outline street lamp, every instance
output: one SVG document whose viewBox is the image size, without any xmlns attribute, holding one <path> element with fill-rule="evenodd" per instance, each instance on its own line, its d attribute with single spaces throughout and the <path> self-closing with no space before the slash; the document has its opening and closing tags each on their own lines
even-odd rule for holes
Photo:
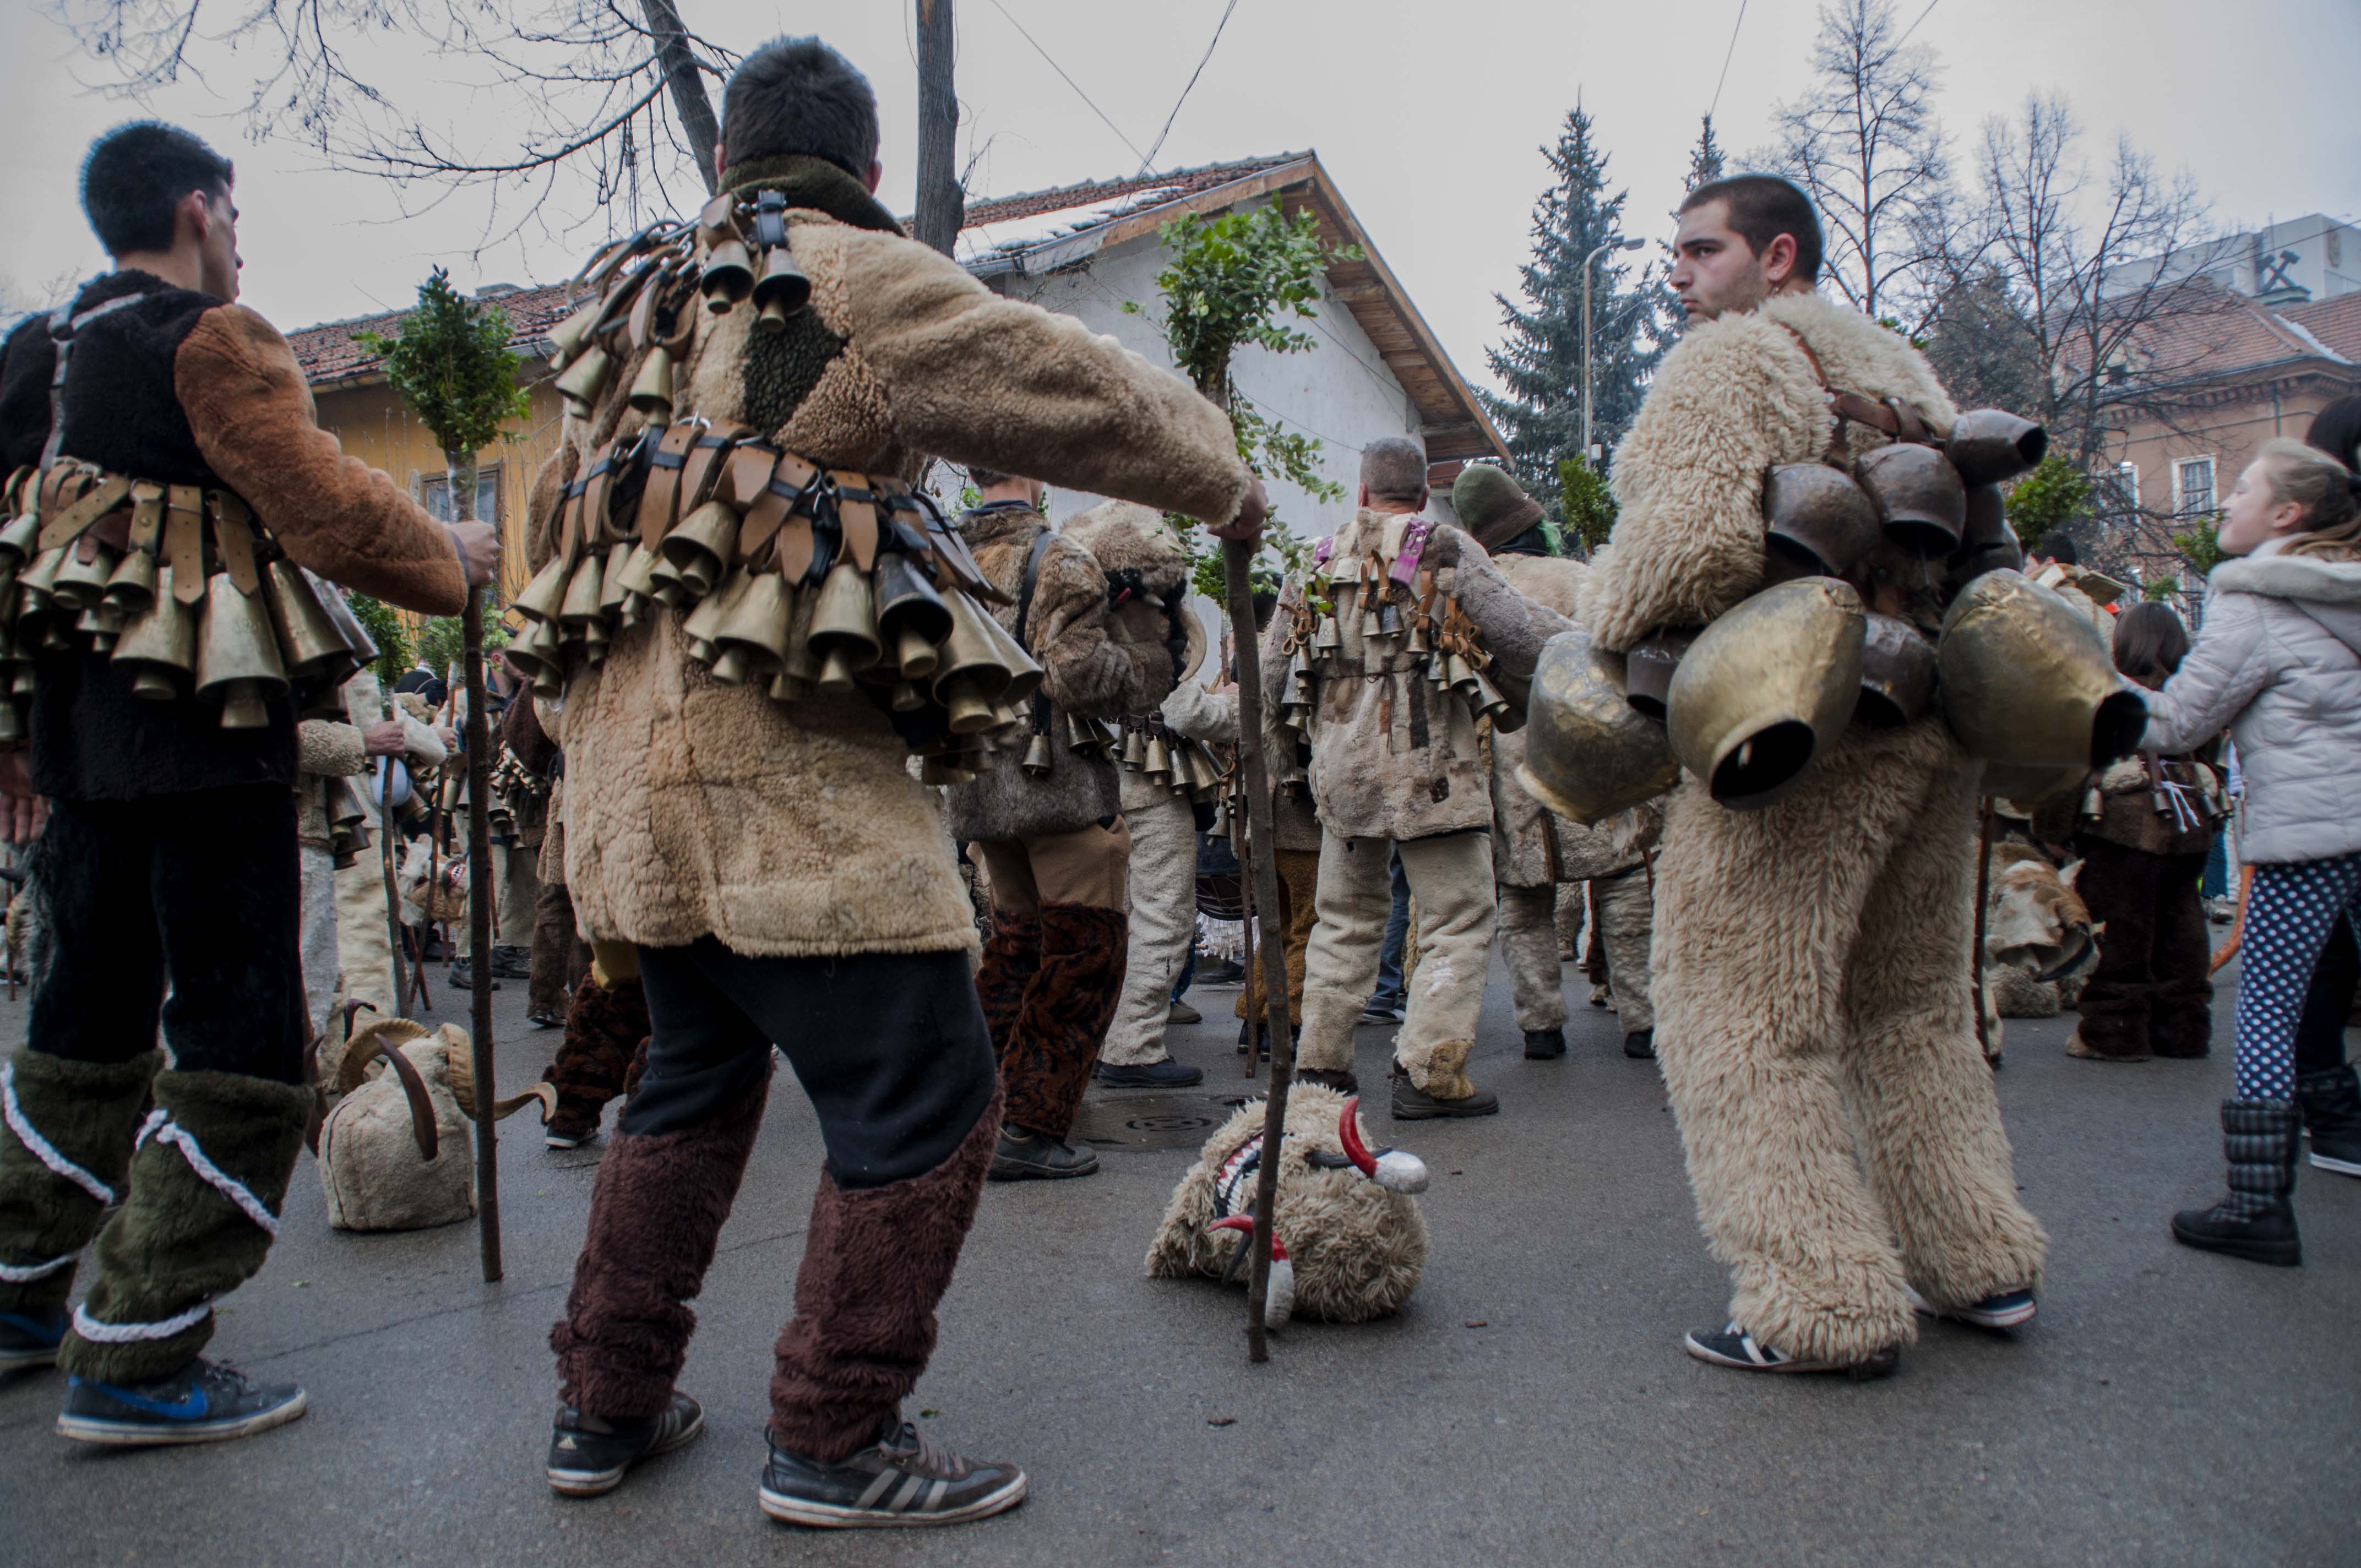
<svg viewBox="0 0 2361 1568">
<path fill-rule="evenodd" d="M 1582 451 L 1585 464 L 1592 462 L 1593 389 L 1592 360 L 1592 266 L 1600 255 L 1610 249 L 1635 251 L 1643 247 L 1645 242 L 1638 237 L 1627 240 L 1606 242 L 1593 249 L 1586 258 L 1583 267 L 1583 381 Z"/>
</svg>

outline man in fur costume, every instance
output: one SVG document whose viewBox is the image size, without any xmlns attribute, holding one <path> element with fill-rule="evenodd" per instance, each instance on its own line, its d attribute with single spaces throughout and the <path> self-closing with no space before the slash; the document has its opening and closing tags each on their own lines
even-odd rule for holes
<svg viewBox="0 0 2361 1568">
<path fill-rule="evenodd" d="M 993 1043 L 970 967 L 977 933 L 936 792 L 917 778 L 884 686 L 773 698 L 768 681 L 726 682 L 696 655 L 680 613 L 660 603 L 616 628 L 602 662 L 572 665 L 555 739 L 566 752 L 566 882 L 586 936 L 634 944 L 653 1025 L 647 1069 L 605 1150 L 567 1309 L 552 1333 L 562 1395 L 545 1472 L 555 1491 L 577 1497 L 609 1491 L 639 1459 L 685 1444 L 702 1429 L 701 1408 L 677 1387 L 697 1295 L 760 1127 L 776 1042 L 812 1101 L 827 1151 L 768 1396 L 768 1457 L 758 1501 L 775 1519 L 837 1526 L 947 1524 L 999 1512 L 1025 1496 L 1022 1471 L 944 1450 L 899 1415 L 935 1344 L 936 1320 L 999 1139 L 1002 1099 Z M 793 459 L 861 478 L 915 477 L 928 455 L 1182 512 L 1247 538 L 1258 533 L 1263 506 L 1224 416 L 1180 380 L 1070 319 L 994 296 L 954 261 L 910 240 L 873 193 L 882 175 L 875 101 L 866 79 L 817 38 L 780 39 L 747 54 L 728 84 L 715 162 L 722 192 L 759 211 L 772 257 L 792 255 L 809 298 L 765 317 L 750 300 L 717 313 L 690 294 L 677 351 L 641 339 L 570 414 L 536 486 L 528 538 L 537 566 L 557 556 L 598 460 L 648 420 L 628 393 L 654 353 L 675 356 L 671 432 L 746 431 L 763 476 Z M 1120 876 L 1082 908 L 1120 920 Z M 1159 642 L 1139 673 L 1169 685 L 1172 661 Z M 1092 563 L 1090 590 L 1103 607 L 1107 583 Z"/>
<path fill-rule="evenodd" d="M 1990 1074 L 1975 1043 L 1970 981 L 1978 770 L 1938 715 L 1889 729 L 1853 727 L 1823 751 L 1802 786 L 1769 807 L 1743 813 L 1720 806 L 1693 775 L 1675 789 L 1656 873 L 1653 976 L 1659 1058 L 1682 1133 L 1702 1227 L 1736 1277 L 1728 1327 L 1688 1336 L 1690 1353 L 1717 1365 L 1760 1369 L 1886 1371 L 1916 1332 L 1912 1308 L 1997 1327 L 2029 1318 L 2047 1246 L 2043 1230 L 2018 1201 Z M 1773 465 L 1854 455 L 1887 438 L 1857 420 L 1832 430 L 1830 388 L 1905 403 L 1944 427 L 1956 411 L 1920 356 L 1895 334 L 1813 291 L 1821 256 L 1819 223 L 1800 192 L 1775 178 L 1747 176 L 1701 185 L 1683 204 L 1673 280 L 1694 323 L 1661 367 L 1613 468 L 1620 518 L 1584 590 L 1582 619 L 1600 646 L 1624 651 L 1657 630 L 1701 627 L 1752 596 L 1764 582 L 1763 476 Z M 1931 630 L 1935 607 L 1923 562 L 1885 543 L 1854 574 L 1863 602 Z"/>
<path fill-rule="evenodd" d="M 1554 1059 L 1565 1055 L 1565 1008 L 1555 911 L 1560 884 L 1590 883 L 1608 953 L 1627 1056 L 1653 1056 L 1648 961 L 1653 881 L 1644 861 L 1663 813 L 1653 801 L 1589 828 L 1546 810 L 1515 779 L 1526 753 L 1523 732 L 1495 729 L 1490 732 L 1494 868 L 1498 884 L 1498 921 L 1502 956 L 1510 977 L 1513 1006 L 1528 1059 Z M 1576 599 L 1587 566 L 1554 553 L 1540 507 L 1501 467 L 1471 464 L 1454 482 L 1451 503 L 1463 526 L 1489 552 L 1501 576 L 1523 596 L 1571 620 L 1577 615 Z"/>
<path fill-rule="evenodd" d="M 437 731 L 396 702 L 389 709 L 374 670 L 363 669 L 347 681 L 341 695 L 348 724 L 366 737 L 374 731 L 382 745 L 391 740 L 386 724 L 399 727 L 399 747 L 391 751 L 371 751 L 365 774 L 357 785 L 369 812 L 370 849 L 348 864 L 335 868 L 335 938 L 342 979 L 341 1002 L 366 1002 L 380 1019 L 395 1016 L 399 998 L 393 946 L 387 921 L 388 897 L 383 867 L 383 821 L 375 796 L 389 758 L 414 781 L 441 767 L 448 754 Z M 402 846 L 397 838 L 393 850 L 398 859 Z"/>
<path fill-rule="evenodd" d="M 1054 531 L 1041 513 L 1042 486 L 1032 478 L 971 470 L 982 499 L 958 524 L 981 569 L 1011 601 L 994 613 L 1044 669 L 1022 744 L 1003 750 L 981 776 L 949 791 L 948 828 L 981 863 L 990 882 L 994 927 L 975 981 L 1000 1065 L 1005 1104 L 991 1180 L 1087 1177 L 1098 1168 L 1095 1154 L 1065 1142 L 1122 992 L 1127 958 L 1126 881 L 1132 849 L 1115 761 L 1101 745 L 1078 748 L 1072 720 L 1108 719 L 1154 707 L 1173 690 L 1182 652 L 1169 609 L 1186 590 L 1187 563 L 1161 517 L 1146 509 L 1110 502 Z"/>
<path fill-rule="evenodd" d="M 15 842 L 40 833 L 33 865 L 54 948 L 31 996 L 27 1042 L 0 1068 L 0 1365 L 60 1365 L 70 1375 L 58 1430 L 80 1441 L 121 1445 L 242 1438 L 302 1414 L 301 1387 L 263 1385 L 203 1359 L 217 1299 L 261 1266 L 314 1100 L 303 1082 L 305 996 L 298 956 L 297 704 L 290 695 L 193 693 L 183 676 L 150 701 L 131 666 L 73 632 L 38 653 L 28 751 L 0 758 L 0 804 Z M 117 128 L 95 143 L 82 169 L 83 208 L 115 265 L 54 313 L 31 316 L 0 347 L 0 467 L 16 475 L 9 490 L 51 535 L 49 570 L 157 548 L 188 580 L 216 561 L 204 602 L 260 587 L 265 552 L 419 612 L 454 614 L 498 564 L 494 529 L 437 524 L 387 477 L 347 456 L 316 423 L 304 376 L 285 340 L 240 305 L 232 166 L 190 134 L 152 121 Z M 180 586 L 157 571 L 158 597 L 122 636 L 130 647 Z M 66 1314 L 80 1255 L 95 1241 L 96 1268 L 85 1299 Z"/>
<path fill-rule="evenodd" d="M 1467 1069 L 1488 972 L 1495 915 L 1491 800 L 1471 700 L 1456 688 L 1434 686 L 1428 674 L 1449 638 L 1478 638 L 1495 679 L 1522 690 L 1545 641 L 1570 623 L 1516 592 L 1466 531 L 1421 518 L 1429 496 L 1424 448 L 1409 437 L 1382 437 L 1363 450 L 1358 516 L 1334 537 L 1311 584 L 1296 586 L 1274 622 L 1262 653 L 1266 704 L 1273 710 L 1299 704 L 1312 744 L 1311 785 L 1323 831 L 1316 890 L 1317 918 L 1308 944 L 1299 1075 L 1334 1088 L 1355 1089 L 1353 1034 L 1371 993 L 1391 902 L 1389 842 L 1397 847 L 1420 913 L 1418 976 L 1397 1044 L 1391 1113 L 1403 1119 L 1496 1114 L 1499 1099 L 1471 1083 Z M 1336 583 L 1356 583 L 1348 607 Z"/>
</svg>

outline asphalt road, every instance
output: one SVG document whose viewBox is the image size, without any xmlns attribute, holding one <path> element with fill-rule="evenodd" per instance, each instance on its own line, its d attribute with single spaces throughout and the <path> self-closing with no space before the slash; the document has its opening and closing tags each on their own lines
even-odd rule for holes
<svg viewBox="0 0 2361 1568">
<path fill-rule="evenodd" d="M 1932 1325 L 1885 1382 L 1771 1377 L 1708 1368 L 1681 1354 L 1682 1331 L 1720 1322 L 1726 1286 L 1696 1232 L 1674 1127 L 1652 1065 L 1622 1058 L 1611 1021 L 1576 1002 L 1566 1060 L 1525 1063 L 1497 972 L 1474 1069 L 1507 1109 L 1479 1124 L 1371 1124 L 1433 1166 L 1432 1255 L 1421 1289 L 1395 1321 L 1355 1327 L 1290 1325 L 1263 1367 L 1246 1363 L 1241 1290 L 1141 1277 L 1145 1245 L 1196 1139 L 1187 1106 L 1094 1094 L 1091 1128 L 1129 1138 L 1140 1121 L 1167 1146 L 1107 1146 L 1095 1179 L 991 1188 L 943 1315 L 939 1354 L 909 1409 L 941 1442 L 1024 1464 L 1033 1496 L 1011 1516 L 954 1530 L 824 1534 L 770 1524 L 755 1509 L 767 1360 L 796 1270 L 820 1146 L 808 1108 L 783 1080 L 707 1290 L 684 1382 L 709 1412 L 704 1439 L 591 1503 L 555 1500 L 539 1475 L 555 1395 L 546 1330 L 562 1305 L 598 1151 L 546 1152 L 529 1114 L 507 1124 L 502 1145 L 507 1279 L 480 1282 L 474 1227 L 372 1236 L 329 1232 L 307 1156 L 265 1272 L 225 1304 L 215 1354 L 310 1388 L 308 1419 L 252 1442 L 180 1451 L 92 1451 L 54 1436 L 55 1374 L 0 1381 L 0 1562 L 33 1563 L 2353 1563 L 2361 1557 L 2361 1182 L 2306 1170 L 2297 1194 L 2308 1266 L 2277 1271 L 2178 1249 L 2164 1230 L 2169 1210 L 2220 1191 L 2213 1105 L 2229 1088 L 2227 990 L 2211 1061 L 2109 1067 L 2061 1056 L 2070 1019 L 2011 1023 L 2000 1089 L 2026 1197 L 2055 1244 L 2039 1319 L 2013 1338 Z M 1178 1055 L 1208 1068 L 1212 1093 L 1240 1092 L 1225 992 L 1197 992 L 1210 1022 L 1175 1034 Z M 538 1074 L 557 1036 L 524 1026 L 522 985 L 497 996 L 503 1089 Z M 1363 1030 L 1360 1074 L 1382 1075 L 1387 1033 Z"/>
</svg>

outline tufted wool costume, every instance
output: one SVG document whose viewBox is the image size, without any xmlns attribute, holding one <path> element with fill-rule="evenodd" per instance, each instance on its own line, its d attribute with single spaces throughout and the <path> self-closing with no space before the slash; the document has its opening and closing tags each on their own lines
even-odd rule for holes
<svg viewBox="0 0 2361 1568">
<path fill-rule="evenodd" d="M 1653 985 L 1659 1058 L 1680 1125 L 1702 1227 L 1736 1279 L 1730 1318 L 1757 1342 L 1792 1359 L 1861 1365 L 1915 1337 L 1907 1285 L 1940 1309 L 2038 1284 L 2047 1244 L 2043 1230 L 2018 1201 L 1990 1073 L 1976 1047 L 1969 985 L 1977 769 L 1937 717 L 1889 731 L 1851 728 L 1817 760 L 1801 789 L 1765 810 L 1725 810 L 1689 775 L 1674 791 L 1656 872 Z M 1583 592 L 1584 620 L 1603 646 L 1622 651 L 1658 628 L 1699 627 L 1735 607 L 1763 584 L 1763 476 L 1772 465 L 1821 459 L 1833 438 L 1827 402 L 1801 336 L 1834 386 L 1906 400 L 1941 424 L 1956 417 L 1949 400 L 1916 351 L 1861 315 L 1813 295 L 1791 295 L 1693 327 L 1664 361 L 1613 469 L 1620 520 Z M 1882 543 L 1856 576 L 1865 599 L 1930 624 L 1919 562 Z M 1885 439 L 1861 424 L 1846 425 L 1852 451 Z"/>
<path fill-rule="evenodd" d="M 774 1441 L 816 1463 L 834 1463 L 865 1447 L 919 1376 L 1000 1124 L 1001 1102 L 987 1019 L 1013 999 L 979 992 L 967 964 L 976 930 L 935 792 L 919 784 L 883 705 L 859 694 L 774 704 L 761 685 L 724 685 L 691 656 L 676 614 L 664 609 L 618 632 L 603 663 L 574 673 L 554 737 L 566 752 L 566 879 L 583 930 L 594 940 L 636 943 L 653 1029 L 647 1069 L 604 1153 L 568 1310 L 552 1332 L 566 1400 L 585 1417 L 632 1421 L 665 1411 L 695 1321 L 691 1310 L 757 1133 L 776 1042 L 815 1104 L 828 1153 L 769 1396 Z M 909 240 L 858 180 L 822 159 L 786 156 L 730 169 L 724 189 L 782 192 L 794 256 L 811 283 L 810 303 L 778 331 L 758 331 L 753 309 L 697 313 L 674 382 L 674 415 L 745 424 L 785 451 L 829 467 L 915 477 L 927 454 L 1226 521 L 1250 484 L 1224 419 L 1181 381 L 1070 320 L 994 297 L 954 262 Z M 568 417 L 558 453 L 537 478 L 528 541 L 536 568 L 555 551 L 558 501 L 588 455 L 644 417 L 628 405 L 641 355 L 619 366 L 588 420 Z M 1120 881 L 1080 922 L 1121 921 Z M 1143 700 L 1128 671 L 1116 671 L 1114 711 Z M 1072 563 L 1101 606 L 1107 595 L 1097 565 Z"/>
<path fill-rule="evenodd" d="M 96 1273 L 55 1354 L 59 1365 L 89 1385 L 143 1385 L 182 1375 L 213 1334 L 213 1303 L 260 1267 L 313 1099 L 302 1085 L 306 990 L 299 962 L 298 729 L 291 697 L 268 702 L 258 729 L 225 729 L 219 704 L 193 695 L 156 702 L 135 696 L 130 668 L 76 642 L 40 653 L 30 728 L 32 784 L 54 806 L 33 861 L 57 957 L 36 981 L 26 1045 L 5 1065 L 7 1131 L 0 1134 L 0 1310 L 24 1321 L 57 1321 L 84 1248 L 95 1245 Z M 243 499 L 295 565 L 422 613 L 455 614 L 465 598 L 465 570 L 453 539 L 385 476 L 347 456 L 318 424 L 302 371 L 285 341 L 255 312 L 134 269 L 95 279 L 59 313 L 28 318 L 0 348 L 0 472 L 71 457 L 159 485 L 200 486 Z M 352 747 L 321 736 L 310 757 L 318 772 L 347 769 Z M 175 1065 L 159 1070 L 159 1022 Z M 63 380 L 51 389 L 61 342 L 67 345 Z"/>
<path fill-rule="evenodd" d="M 377 760 L 361 787 L 371 812 L 369 850 L 333 873 L 336 913 L 335 931 L 342 981 L 341 1002 L 368 1002 L 380 1020 L 397 1015 L 398 999 L 393 953 L 386 918 L 387 898 L 381 860 L 381 829 L 376 813 L 374 777 L 383 760 Z M 403 725 L 403 749 L 400 761 L 413 778 L 442 765 L 447 753 L 434 730 L 396 704 L 391 716 Z M 346 682 L 342 696 L 349 725 L 363 730 L 387 717 L 380 685 L 373 671 L 365 669 Z"/>
</svg>

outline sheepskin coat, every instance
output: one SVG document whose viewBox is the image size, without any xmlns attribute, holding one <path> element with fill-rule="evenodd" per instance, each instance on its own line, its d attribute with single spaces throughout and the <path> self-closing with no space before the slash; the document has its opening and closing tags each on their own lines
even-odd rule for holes
<svg viewBox="0 0 2361 1568">
<path fill-rule="evenodd" d="M 935 792 L 917 784 L 884 714 L 862 695 L 777 706 L 759 687 L 722 685 L 691 658 L 675 613 L 618 632 L 606 661 L 573 675 L 555 738 L 567 757 L 566 873 L 580 927 L 594 938 L 679 947 L 708 934 L 741 954 L 793 956 L 972 948 L 977 937 Z M 752 309 L 700 313 L 675 382 L 675 414 L 748 422 L 784 448 L 826 466 L 914 476 L 929 454 L 1219 521 L 1233 518 L 1250 481 L 1226 420 L 1182 380 L 1071 319 L 994 296 L 955 262 L 909 240 L 858 181 L 818 159 L 786 158 L 730 171 L 727 188 L 785 190 L 794 253 L 812 283 L 811 305 L 781 334 L 755 334 Z M 624 395 L 639 369 L 636 356 L 617 368 L 589 421 L 567 419 L 557 452 L 537 477 L 527 543 L 536 568 L 555 553 L 556 501 L 589 453 L 638 419 Z"/>
<path fill-rule="evenodd" d="M 1453 695 L 1438 697 L 1427 683 L 1423 658 L 1398 651 L 1389 656 L 1386 677 L 1320 678 L 1310 715 L 1311 790 L 1325 830 L 1344 838 L 1406 840 L 1491 828 L 1494 808 L 1473 719 L 1464 700 Z M 1548 639 L 1572 625 L 1565 617 L 1532 601 L 1510 587 L 1487 553 L 1459 527 L 1438 522 L 1424 543 L 1422 565 L 1433 569 L 1438 599 L 1455 598 L 1477 627 L 1499 685 L 1522 691 Z M 1377 551 L 1390 564 L 1406 516 L 1364 510 L 1335 535 L 1332 558 L 1339 561 Z M 1291 585 L 1263 641 L 1261 672 L 1266 709 L 1277 714 L 1284 695 L 1290 659 L 1283 650 L 1290 613 L 1301 589 Z M 1340 617 L 1344 667 L 1362 667 L 1365 659 L 1357 616 Z"/>
<path fill-rule="evenodd" d="M 1110 719 L 1155 707 L 1173 688 L 1177 665 L 1164 640 L 1161 610 L 1136 605 L 1120 613 L 1111 607 L 1107 573 L 1137 568 L 1152 595 L 1178 587 L 1186 578 L 1186 563 L 1160 518 L 1142 508 L 1154 532 L 1126 525 L 1087 527 L 1088 512 L 1058 532 L 1034 509 L 1009 504 L 966 513 L 959 525 L 981 569 L 1013 601 L 1021 598 L 1026 565 L 1037 541 L 1047 535 L 1025 621 L 1027 648 L 1042 666 L 1051 772 L 1038 778 L 1021 767 L 1028 729 L 1021 728 L 975 780 L 951 787 L 947 795 L 949 830 L 957 841 L 1004 841 L 1078 831 L 1121 811 L 1118 767 L 1106 757 L 1077 755 L 1067 743 L 1065 715 Z M 1016 629 L 1017 604 L 993 609 L 1005 629 Z"/>
<path fill-rule="evenodd" d="M 2227 728 L 2235 741 L 2246 800 L 2238 845 L 2247 863 L 2297 862 L 2361 852 L 2361 564 L 2277 554 L 2225 562 L 2213 569 L 2200 635 L 2180 669 L 2160 691 L 2150 695 L 2143 748 L 2167 753 L 2184 751 Z"/>
<path fill-rule="evenodd" d="M 1831 388 L 1905 400 L 1939 427 L 1954 422 L 1957 411 L 1921 356 L 1903 339 L 1858 313 L 1817 295 L 1780 295 L 1752 313 L 1730 313 L 1691 328 L 1659 367 L 1642 411 L 1615 455 L 1612 487 L 1620 510 L 1608 548 L 1601 552 L 1583 589 L 1583 621 L 1601 647 L 1622 652 L 1660 628 L 1701 628 L 1760 589 L 1765 570 L 1763 480 L 1774 465 L 1822 460 L 1829 452 L 1832 432 L 1826 397 L 1797 335 L 1817 354 Z M 1865 602 L 1934 627 L 1940 616 L 1916 557 L 1882 543 L 1852 575 Z M 1855 457 L 1887 440 L 1881 432 L 1849 422 L 1844 456 Z"/>
<path fill-rule="evenodd" d="M 1237 699 L 1235 687 L 1215 694 L 1195 681 L 1182 681 L 1159 709 L 1167 727 L 1184 737 L 1210 745 L 1235 747 L 1238 737 Z M 1274 826 L 1278 850 L 1317 855 L 1322 846 L 1322 828 L 1309 796 L 1279 789 Z M 1266 760 L 1275 772 L 1281 747 L 1292 748 L 1297 741 L 1276 726 L 1276 708 L 1265 707 Z M 1135 789 L 1144 797 L 1159 794 L 1170 797 L 1164 785 L 1148 784 L 1126 769 L 1123 773 L 1126 810 L 1132 809 Z"/>
</svg>

